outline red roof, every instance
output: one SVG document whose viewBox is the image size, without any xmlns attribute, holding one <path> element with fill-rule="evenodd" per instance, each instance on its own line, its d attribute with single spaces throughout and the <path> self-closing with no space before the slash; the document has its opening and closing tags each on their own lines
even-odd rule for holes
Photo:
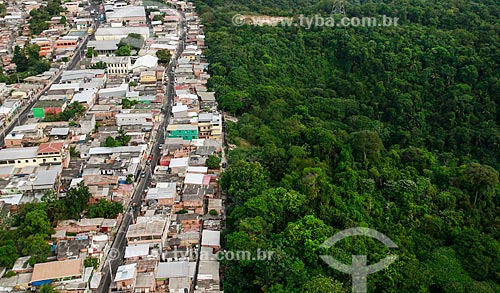
<svg viewBox="0 0 500 293">
<path fill-rule="evenodd" d="M 170 164 L 170 160 L 171 162 L 172 157 L 168 156 L 163 156 L 160 161 L 160 166 L 169 166 Z"/>
<path fill-rule="evenodd" d="M 63 147 L 63 142 L 49 142 L 47 143 L 42 143 L 39 147 L 37 152 L 38 154 L 45 153 L 60 153 Z"/>
<path fill-rule="evenodd" d="M 207 174 L 205 174 L 203 178 L 202 185 L 208 185 L 210 184 L 211 176 Z"/>
<path fill-rule="evenodd" d="M 173 88 L 176 90 L 188 90 L 189 88 L 189 86 L 187 85 L 178 85 Z"/>
</svg>

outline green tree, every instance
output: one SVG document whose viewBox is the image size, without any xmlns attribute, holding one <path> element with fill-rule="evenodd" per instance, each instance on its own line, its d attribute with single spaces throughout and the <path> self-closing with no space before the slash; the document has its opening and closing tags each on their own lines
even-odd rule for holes
<svg viewBox="0 0 500 293">
<path fill-rule="evenodd" d="M 44 207 L 39 207 L 34 210 L 27 213 L 20 227 L 19 228 L 19 232 L 21 236 L 26 237 L 36 234 L 40 235 L 44 237 L 44 239 L 48 239 L 51 234 L 52 234 L 53 230 L 50 224 L 46 211 L 42 209 Z"/>
<path fill-rule="evenodd" d="M 471 277 L 464 270 L 460 262 L 457 258 L 455 251 L 451 248 L 442 247 L 434 250 L 425 263 L 433 274 L 433 289 L 439 292 L 451 293 L 454 292 L 460 292 L 464 293 L 466 284 L 472 281 Z"/>
<path fill-rule="evenodd" d="M 104 199 L 102 199 L 96 204 L 95 204 L 88 206 L 88 208 L 86 216 L 89 218 L 115 218 L 119 215 L 118 214 L 123 212 L 123 205 L 119 202 L 110 202 Z"/>
<path fill-rule="evenodd" d="M 500 258 L 496 257 L 500 254 L 500 243 L 490 236 L 473 229 L 468 229 L 456 237 L 456 238 L 454 247 L 460 260 L 465 270 L 475 279 L 480 281 L 484 280 L 493 279 L 500 280 Z"/>
<path fill-rule="evenodd" d="M 158 58 L 158 62 L 161 64 L 168 64 L 170 61 L 172 56 L 171 55 L 170 51 L 167 49 L 163 49 L 156 51 L 156 55 Z"/>
<path fill-rule="evenodd" d="M 80 214 L 87 208 L 89 199 L 91 198 L 91 194 L 88 187 L 82 181 L 76 187 L 70 188 L 66 194 L 66 197 L 63 198 L 63 202 L 67 212 L 67 217 L 73 219 L 80 219 Z"/>
<path fill-rule="evenodd" d="M 469 184 L 474 192 L 474 199 L 473 203 L 475 207 L 479 196 L 479 195 L 488 196 L 492 195 L 495 187 L 499 181 L 499 173 L 495 169 L 490 166 L 486 165 L 482 165 L 477 163 L 471 163 L 466 166 L 463 172 L 463 177 L 465 181 Z"/>
<path fill-rule="evenodd" d="M 8 268 L 11 268 L 14 264 L 18 257 L 18 254 L 17 249 L 13 240 L 6 240 L 0 247 L 0 266 Z"/>
<path fill-rule="evenodd" d="M 165 18 L 161 15 L 156 15 L 153 17 L 153 21 L 163 21 L 164 19 Z"/>
<path fill-rule="evenodd" d="M 118 142 L 112 137 L 110 136 L 108 137 L 107 137 L 103 145 L 105 147 L 115 147 L 119 146 Z"/>
<path fill-rule="evenodd" d="M 106 147 L 115 147 L 124 146 L 128 145 L 131 139 L 131 137 L 125 134 L 123 130 L 121 130 L 118 132 L 118 136 L 116 136 L 116 138 L 111 137 L 107 137 L 105 141 L 103 146 Z"/>
<path fill-rule="evenodd" d="M 17 72 L 26 72 L 24 71 L 28 70 L 28 60 L 23 50 L 22 50 L 17 44 L 14 49 L 13 57 L 12 61 L 16 64 L 16 68 Z"/>
<path fill-rule="evenodd" d="M 210 155 L 206 160 L 206 164 L 209 169 L 218 169 L 221 160 L 218 156 L 214 155 Z"/>
<path fill-rule="evenodd" d="M 38 45 L 34 44 L 27 44 L 25 48 L 25 51 L 28 58 L 28 63 L 31 67 L 32 66 L 40 61 L 40 57 L 39 52 L 40 52 L 40 48 Z"/>
<path fill-rule="evenodd" d="M 105 69 L 107 68 L 107 64 L 106 63 L 102 61 L 99 61 L 95 63 L 90 66 L 91 69 Z"/>
<path fill-rule="evenodd" d="M 125 109 L 131 109 L 134 105 L 138 104 L 138 101 L 136 100 L 130 100 L 125 98 L 123 99 L 122 100 L 122 108 Z"/>
<path fill-rule="evenodd" d="M 126 184 L 132 184 L 133 182 L 133 177 L 135 177 L 131 174 L 128 174 L 126 178 Z"/>
<path fill-rule="evenodd" d="M 350 135 L 350 141 L 352 148 L 354 152 L 362 155 L 362 163 L 369 159 L 375 162 L 379 161 L 380 157 L 380 153 L 384 146 L 383 145 L 382 141 L 376 132 L 364 130 L 365 131 L 355 132 Z"/>
<path fill-rule="evenodd" d="M 330 277 L 322 276 L 315 276 L 309 281 L 304 285 L 303 292 L 308 293 L 329 293 L 333 292 L 340 293 L 346 293 L 349 291 L 344 288 L 342 283 Z"/>
<path fill-rule="evenodd" d="M 47 258 L 51 251 L 51 247 L 44 238 L 44 235 L 38 234 L 34 234 L 27 237 L 23 242 L 23 249 L 22 251 L 24 255 L 30 255 L 31 257 L 29 261 L 30 265 L 32 266 L 36 263 L 46 262 Z"/>
<path fill-rule="evenodd" d="M 240 204 L 249 199 L 258 195 L 268 187 L 266 172 L 260 163 L 254 162 L 239 161 L 230 165 L 222 174 L 220 180 L 221 188 L 227 191 L 231 201 L 235 203 Z"/>
<path fill-rule="evenodd" d="M 7 6 L 4 4 L 0 4 L 0 14 L 1 16 L 5 16 L 6 14 L 6 10 Z"/>
<path fill-rule="evenodd" d="M 86 56 L 88 58 L 90 58 L 98 56 L 98 52 L 92 47 L 90 47 L 87 49 Z"/>
<path fill-rule="evenodd" d="M 87 257 L 84 261 L 84 267 L 93 267 L 95 271 L 98 268 L 99 262 L 97 258 L 91 257 Z"/>
<path fill-rule="evenodd" d="M 57 293 L 60 291 L 55 290 L 52 286 L 51 284 L 45 284 L 40 287 L 40 293 Z"/>
<path fill-rule="evenodd" d="M 115 55 L 118 56 L 130 56 L 131 54 L 131 47 L 128 45 L 122 45 L 115 51 Z"/>
<path fill-rule="evenodd" d="M 70 157 L 73 158 L 79 158 L 80 156 L 80 152 L 76 150 L 76 147 L 74 146 L 70 146 L 69 151 L 70 149 Z"/>
<path fill-rule="evenodd" d="M 57 194 L 54 190 L 50 189 L 52 190 L 47 190 L 44 194 L 41 199 L 42 202 L 50 203 L 56 201 L 57 199 Z"/>
</svg>

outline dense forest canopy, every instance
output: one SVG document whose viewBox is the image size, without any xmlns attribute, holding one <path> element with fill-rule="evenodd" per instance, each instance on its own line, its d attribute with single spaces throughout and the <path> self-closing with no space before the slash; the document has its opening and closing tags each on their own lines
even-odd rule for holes
<svg viewBox="0 0 500 293">
<path fill-rule="evenodd" d="M 205 54 L 211 64 L 209 86 L 216 91 L 221 108 L 239 118 L 238 123 L 227 122 L 229 141 L 238 147 L 230 153 L 230 165 L 221 178 L 222 187 L 227 191 L 230 202 L 224 248 L 230 250 L 272 249 L 276 253 L 271 261 L 224 261 L 226 292 L 350 292 L 350 276 L 331 269 L 318 256 L 328 254 L 349 264 L 352 254 L 367 254 L 371 264 L 390 254 L 399 254 L 399 259 L 385 270 L 368 276 L 368 291 L 376 292 L 500 292 L 500 190 L 498 174 L 500 167 L 500 4 L 496 1 L 422 1 L 346 1 L 347 17 L 388 15 L 401 18 L 397 27 L 304 28 L 275 26 L 233 26 L 230 19 L 236 12 L 287 16 L 321 14 L 328 16 L 334 1 L 277 1 L 205 0 L 196 4 L 206 27 L 207 48 Z M 346 238 L 327 251 L 320 250 L 321 243 L 338 231 L 357 226 L 371 227 L 389 236 L 400 248 L 395 252 L 387 249 L 378 241 L 365 237 Z"/>
</svg>

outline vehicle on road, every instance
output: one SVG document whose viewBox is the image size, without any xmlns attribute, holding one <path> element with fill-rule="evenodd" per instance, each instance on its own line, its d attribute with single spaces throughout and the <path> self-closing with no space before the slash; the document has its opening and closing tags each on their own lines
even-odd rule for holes
<svg viewBox="0 0 500 293">
<path fill-rule="evenodd" d="M 163 144 L 159 144 L 158 149 L 161 150 L 163 149 Z"/>
<path fill-rule="evenodd" d="M 140 177 L 143 178 L 147 177 L 146 176 L 146 172 L 144 171 L 142 172 L 141 173 Z"/>
</svg>

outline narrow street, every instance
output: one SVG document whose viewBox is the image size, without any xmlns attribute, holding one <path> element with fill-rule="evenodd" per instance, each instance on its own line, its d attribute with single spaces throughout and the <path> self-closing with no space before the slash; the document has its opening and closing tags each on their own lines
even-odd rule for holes
<svg viewBox="0 0 500 293">
<path fill-rule="evenodd" d="M 111 283 L 118 267 L 122 264 L 122 260 L 124 255 L 127 242 L 125 237 L 130 225 L 134 223 L 134 221 L 137 216 L 137 210 L 133 207 L 140 207 L 142 199 L 144 194 L 144 190 L 151 184 L 153 172 L 160 157 L 160 152 L 159 145 L 164 143 L 165 137 L 165 130 L 168 124 L 170 117 L 170 111 L 174 97 L 174 88 L 173 84 L 174 76 L 172 70 L 174 65 L 183 52 L 184 46 L 185 33 L 182 24 L 185 18 L 181 12 L 180 33 L 181 39 L 175 55 L 166 69 L 168 78 L 163 111 L 163 118 L 155 137 L 151 140 L 152 146 L 151 151 L 152 159 L 151 164 L 144 167 L 145 177 L 140 179 L 129 205 L 126 210 L 123 220 L 116 235 L 110 250 L 101 267 L 101 280 L 98 292 L 102 293 L 109 292 Z"/>
<path fill-rule="evenodd" d="M 5 135 L 11 132 L 14 127 L 19 125 L 23 125 L 28 119 L 29 113 L 31 112 L 32 108 L 39 99 L 43 95 L 48 91 L 53 84 L 57 84 L 60 80 L 63 71 L 75 69 L 76 65 L 80 62 L 87 45 L 88 41 L 94 36 L 85 34 L 83 41 L 80 42 L 72 58 L 69 63 L 66 67 L 60 67 L 59 70 L 52 80 L 41 90 L 30 99 L 27 102 L 22 109 L 16 115 L 10 122 L 8 126 L 1 129 L 0 136 L 0 146 L 4 148 L 4 143 Z M 94 32 L 99 27 L 100 23 L 99 19 L 95 16 L 95 27 Z M 94 9 L 99 6 L 94 3 L 90 6 L 89 6 L 88 10 Z"/>
</svg>

